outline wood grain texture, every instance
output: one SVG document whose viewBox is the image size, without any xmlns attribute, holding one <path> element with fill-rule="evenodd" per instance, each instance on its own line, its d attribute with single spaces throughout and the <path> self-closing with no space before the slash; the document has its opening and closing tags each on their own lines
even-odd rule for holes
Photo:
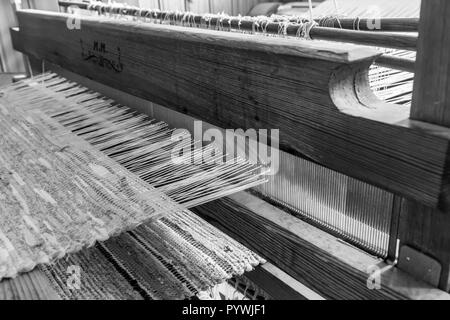
<svg viewBox="0 0 450 320">
<path fill-rule="evenodd" d="M 418 281 L 396 269 L 389 266 L 379 260 L 300 220 L 247 193 L 239 193 L 228 198 L 196 208 L 195 212 L 208 221 L 229 233 L 245 245 L 266 257 L 268 261 L 323 297 L 329 299 L 450 299 L 449 295 L 422 282 Z M 381 282 L 382 290 L 369 290 L 367 286 L 369 267 L 378 266 L 382 271 Z"/>
<path fill-rule="evenodd" d="M 450 127 L 450 58 L 448 54 L 450 47 L 450 33 L 448 32 L 450 25 L 448 18 L 450 14 L 450 2 L 442 0 L 422 1 L 419 34 L 419 38 L 411 118 L 416 120 L 425 121 L 446 127 Z M 402 205 L 401 212 L 399 237 L 401 246 L 409 246 L 425 254 L 438 261 L 441 265 L 442 269 L 439 282 L 439 288 L 446 291 L 450 291 L 450 219 L 446 212 L 434 209 L 414 201 L 404 199 Z"/>
<path fill-rule="evenodd" d="M 417 42 L 417 37 L 415 34 L 401 33 L 391 33 L 387 32 L 379 33 L 374 32 L 349 30 L 316 26 L 310 30 L 309 34 L 312 39 L 324 40 L 360 44 L 370 46 L 392 48 L 403 50 L 416 50 Z M 231 25 L 233 29 L 254 32 L 255 26 L 253 20 L 245 19 L 235 16 L 230 16 L 225 18 L 220 15 L 215 17 L 208 17 L 210 25 L 217 25 L 223 18 L 223 25 Z M 282 27 L 286 34 L 293 37 L 298 37 L 299 32 L 303 32 L 301 25 L 295 22 L 287 25 L 275 23 L 260 24 L 258 32 L 280 35 Z M 230 11 L 239 11 L 246 10 L 241 8 L 236 10 L 234 8 L 234 4 L 226 1 L 216 0 L 209 0 L 208 5 L 210 11 L 215 14 L 224 12 L 228 15 Z M 174 19 L 176 14 L 173 10 L 182 10 L 178 7 L 174 8 L 171 2 L 172 9 L 165 8 L 165 6 L 161 5 L 163 11 L 156 13 L 159 19 Z M 204 22 L 204 18 L 201 14 L 190 18 L 199 24 Z M 124 11 L 121 14 L 130 15 L 134 15 L 134 10 Z M 87 8 L 87 4 L 77 2 L 77 6 L 81 8 Z M 60 5 L 68 6 L 70 4 L 66 1 L 59 1 Z M 185 6 L 188 7 L 188 2 Z"/>
<path fill-rule="evenodd" d="M 450 110 L 449 106 L 450 96 L 450 56 L 448 53 L 450 50 L 450 21 L 448 18 L 450 14 L 450 2 L 443 0 L 422 1 L 421 16 L 421 21 L 419 35 L 418 50 L 411 118 L 441 125 L 450 126 Z"/>
<path fill-rule="evenodd" d="M 404 199 L 402 203 L 401 211 L 399 237 L 401 246 L 409 246 L 438 261 L 441 265 L 442 269 L 439 282 L 439 288 L 446 291 L 450 291 L 450 219 L 449 215 L 443 213 L 413 201 Z M 398 267 L 402 268 L 402 264 Z"/>
<path fill-rule="evenodd" d="M 314 27 L 310 33 L 311 39 L 337 41 L 379 47 L 392 48 L 402 50 L 408 50 L 415 51 L 417 47 L 417 36 L 415 35 L 395 33 L 387 33 L 389 32 L 380 33 L 369 31 L 359 31 L 321 27 Z"/>
<path fill-rule="evenodd" d="M 263 256 L 270 262 L 284 271 L 297 280 L 327 299 L 347 300 L 374 299 L 401 299 L 402 297 L 392 292 L 383 292 L 368 290 L 366 285 L 367 273 L 345 264 L 338 259 L 332 257 L 325 251 L 297 234 L 292 232 L 293 228 L 304 227 L 310 229 L 307 225 L 301 226 L 297 223 L 292 225 L 290 230 L 260 216 L 256 211 L 250 210 L 235 202 L 226 199 L 217 201 L 210 205 L 206 205 L 193 209 L 204 219 L 228 233 L 242 243 Z M 280 215 L 279 219 L 289 220 L 287 216 Z M 337 248 L 330 243 L 330 251 Z M 363 260 L 356 262 L 362 266 Z"/>
<path fill-rule="evenodd" d="M 305 157 L 324 166 L 396 193 L 445 210 L 450 204 L 446 176 L 450 129 L 407 120 L 409 110 L 399 106 L 386 104 L 376 100 L 368 85 L 367 70 L 378 54 L 366 48 L 331 43 L 297 41 L 281 38 L 256 37 L 251 35 L 220 32 L 211 33 L 207 30 L 113 21 L 84 18 L 81 30 L 72 31 L 65 28 L 67 15 L 25 11 L 19 13 L 21 32 L 16 47 L 27 54 L 58 64 L 69 70 L 110 86 L 224 128 L 281 129 L 280 148 L 285 151 Z M 81 54 L 91 51 L 96 42 L 105 43 L 105 54 L 93 53 L 118 64 L 119 58 L 124 70 L 117 72 L 83 58 Z"/>
</svg>

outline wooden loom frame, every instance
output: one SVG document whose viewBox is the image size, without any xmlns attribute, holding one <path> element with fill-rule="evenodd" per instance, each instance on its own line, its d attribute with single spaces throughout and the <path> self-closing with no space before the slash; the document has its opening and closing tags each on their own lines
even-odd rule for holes
<svg viewBox="0 0 450 320">
<path fill-rule="evenodd" d="M 324 21 L 330 22 L 329 18 L 325 20 L 322 19 L 316 20 L 318 26 L 311 29 L 309 34 L 312 39 L 335 41 L 340 41 L 365 45 L 415 51 L 417 47 L 417 36 L 407 33 L 410 32 L 418 31 L 418 23 L 419 19 L 383 19 L 380 19 L 382 30 L 366 32 L 368 29 L 360 26 L 368 26 L 368 19 L 359 20 L 357 19 L 339 19 L 339 23 L 335 24 L 337 20 L 335 19 L 331 21 L 332 27 L 323 27 Z M 236 17 L 227 17 L 213 16 L 208 18 L 208 24 L 212 26 L 222 25 L 250 32 L 257 31 L 269 34 L 280 34 L 280 23 L 269 23 L 256 27 L 253 21 Z M 414 60 L 384 54 L 379 56 L 376 62 L 378 65 L 410 72 L 414 72 Z M 177 13 L 172 11 L 148 10 L 139 11 L 134 7 L 128 7 L 120 10 L 120 14 L 136 17 L 147 16 L 163 20 L 170 20 L 177 19 Z M 67 11 L 69 7 L 73 7 L 83 9 L 88 9 L 88 4 L 83 2 L 69 1 L 59 0 L 59 6 Z M 294 23 L 285 27 L 285 31 L 287 35 L 295 37 L 299 34 L 299 24 Z M 194 14 L 188 18 L 199 25 L 205 23 L 203 15 Z M 390 33 L 385 31 L 398 31 L 398 33 Z M 99 7 L 97 10 L 101 13 L 102 11 Z M 357 28 L 358 31 L 353 30 Z"/>
<path fill-rule="evenodd" d="M 152 25 L 138 27 L 127 22 L 117 23 L 100 22 L 89 18 L 83 19 L 81 30 L 69 30 L 65 27 L 68 15 L 31 11 L 18 12 L 20 29 L 12 30 L 15 48 L 29 55 L 60 65 L 69 70 L 110 86 L 222 127 L 263 128 L 283 128 L 290 133 L 281 137 L 280 145 L 282 149 L 348 175 L 397 193 L 400 213 L 399 237 L 405 247 L 412 247 L 430 256 L 439 262 L 442 268 L 438 284 L 441 289 L 448 291 L 450 261 L 449 240 L 446 230 L 450 225 L 449 209 L 448 162 L 450 131 L 445 107 L 447 87 L 441 86 L 450 78 L 446 72 L 439 72 L 441 65 L 448 66 L 445 55 L 436 54 L 436 59 L 427 59 L 432 41 L 444 33 L 445 25 L 445 13 L 450 13 L 450 8 L 443 0 L 423 1 L 419 43 L 419 57 L 424 56 L 417 63 L 415 96 L 410 120 L 403 110 L 376 100 L 368 88 L 367 69 L 379 54 L 365 49 L 313 43 L 295 43 L 281 39 L 267 39 L 263 41 L 247 36 L 221 33 L 213 36 L 206 31 Z M 103 57 L 124 64 L 123 70 L 107 70 L 82 58 L 82 43 L 91 43 L 100 41 L 110 48 L 121 49 Z M 308 282 L 275 253 L 275 261 L 294 278 Z M 278 81 L 268 83 L 261 75 L 268 70 Z M 257 229 L 265 221 L 249 217 L 250 226 Z M 177 79 L 200 79 L 199 83 L 187 85 Z M 292 241 L 297 234 L 289 232 L 279 241 Z M 211 63 L 222 61 L 229 63 L 220 70 Z M 307 243 L 296 241 L 295 249 L 311 247 Z M 188 69 L 201 59 L 204 69 Z M 355 281 L 363 279 L 364 271 L 360 269 Z M 430 97 L 443 97 L 429 106 Z M 163 63 L 172 68 L 162 70 L 157 67 Z M 159 52 L 167 52 L 163 60 L 158 60 Z M 438 84 L 428 77 L 432 76 L 438 74 Z M 445 41 L 442 51 L 450 45 L 450 41 Z M 223 222 L 217 221 L 223 228 L 230 231 Z M 225 83 L 234 95 L 227 94 Z M 399 266 L 412 272 L 408 265 Z M 199 97 L 194 97 L 191 92 L 199 92 Z M 340 280 L 328 278 L 327 282 Z M 157 61 L 149 62 L 149 56 Z M 253 59 L 246 60 L 250 53 Z M 429 289 L 435 295 L 441 294 Z M 394 115 L 388 113 L 396 110 Z"/>
</svg>

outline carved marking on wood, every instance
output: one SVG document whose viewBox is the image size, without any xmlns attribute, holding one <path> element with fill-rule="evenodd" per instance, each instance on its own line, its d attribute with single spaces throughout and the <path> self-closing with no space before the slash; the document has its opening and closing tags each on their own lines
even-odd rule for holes
<svg viewBox="0 0 450 320">
<path fill-rule="evenodd" d="M 89 61 L 104 68 L 108 69 L 113 70 L 118 73 L 123 72 L 123 65 L 121 61 L 121 48 L 117 46 L 117 52 L 112 52 L 108 51 L 105 42 L 94 41 L 90 49 L 86 49 L 82 39 L 80 39 L 81 55 L 84 61 Z"/>
</svg>

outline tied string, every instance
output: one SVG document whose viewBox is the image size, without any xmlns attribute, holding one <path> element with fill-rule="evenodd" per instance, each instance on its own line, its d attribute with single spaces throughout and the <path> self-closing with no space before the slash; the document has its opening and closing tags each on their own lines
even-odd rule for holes
<svg viewBox="0 0 450 320">
<path fill-rule="evenodd" d="M 238 20 L 239 18 L 238 27 L 240 32 L 242 32 L 241 27 L 242 23 L 242 19 L 243 19 L 241 15 L 239 13 Z"/>
<path fill-rule="evenodd" d="M 354 30 L 358 30 L 359 32 L 360 28 L 360 24 L 361 20 L 360 17 L 356 17 L 353 22 L 353 28 Z"/>
<path fill-rule="evenodd" d="M 271 20 L 269 17 L 265 16 L 258 16 L 253 18 L 254 20 L 254 26 L 253 24 L 254 33 L 262 33 L 263 35 L 267 35 L 267 28 L 271 21 Z"/>
<path fill-rule="evenodd" d="M 247 33 L 263 35 L 272 35 L 282 37 L 290 36 L 302 39 L 311 39 L 311 31 L 315 26 L 325 24 L 331 23 L 331 17 L 323 18 L 318 24 L 313 20 L 300 17 L 284 16 L 279 15 L 250 17 L 240 15 L 236 17 L 230 16 L 224 13 L 216 14 L 209 14 L 198 15 L 191 12 L 173 11 L 162 11 L 158 9 L 148 9 L 130 6 L 120 3 L 108 4 L 97 1 L 91 1 L 88 6 L 88 10 L 95 11 L 102 15 L 113 15 L 118 18 L 139 20 L 144 22 L 183 26 L 186 27 L 196 27 L 219 31 L 237 31 L 243 33 Z"/>
<path fill-rule="evenodd" d="M 181 20 L 181 25 L 187 27 L 193 27 L 196 25 L 195 20 L 195 15 L 191 12 L 185 12 Z"/>
<path fill-rule="evenodd" d="M 151 18 L 153 18 L 153 20 L 151 22 L 158 24 L 156 23 L 162 23 L 162 20 L 159 20 L 158 16 L 159 17 L 163 16 L 161 15 L 161 11 L 158 9 L 154 9 L 149 12 Z"/>
<path fill-rule="evenodd" d="M 286 36 L 287 34 L 287 30 L 290 24 L 291 23 L 287 20 L 285 21 L 279 22 L 278 33 L 279 36 Z"/>
<path fill-rule="evenodd" d="M 222 31 L 224 30 L 223 25 L 223 21 L 224 19 L 227 15 L 223 12 L 218 14 L 218 19 L 216 19 L 216 23 L 215 30 Z"/>
<path fill-rule="evenodd" d="M 324 27 L 329 27 L 334 28 L 336 24 L 342 29 L 342 25 L 340 21 L 340 17 L 337 15 L 333 15 L 329 16 L 325 16 L 320 18 L 318 24 L 319 26 Z"/>
<path fill-rule="evenodd" d="M 318 25 L 314 20 L 312 21 L 304 21 L 300 22 L 298 27 L 297 34 L 297 38 L 309 40 L 313 40 L 312 39 L 310 35 L 311 31 L 314 27 Z"/>
<path fill-rule="evenodd" d="M 300 39 L 307 40 L 312 40 L 311 35 L 311 30 L 319 24 L 313 20 L 310 20 L 300 17 L 273 16 L 273 21 L 279 25 L 278 30 L 278 36 L 286 36 L 293 33 L 288 30 L 297 28 L 296 29 L 295 37 Z"/>
<path fill-rule="evenodd" d="M 260 16 L 261 18 L 260 17 L 260 22 L 261 30 L 264 35 L 267 35 L 267 28 L 270 22 L 271 21 L 264 16 Z"/>
<path fill-rule="evenodd" d="M 163 21 L 165 24 L 169 23 L 167 24 L 172 24 L 172 20 L 171 16 L 174 14 L 173 10 L 172 12 L 169 12 L 164 15 L 164 17 Z"/>
</svg>

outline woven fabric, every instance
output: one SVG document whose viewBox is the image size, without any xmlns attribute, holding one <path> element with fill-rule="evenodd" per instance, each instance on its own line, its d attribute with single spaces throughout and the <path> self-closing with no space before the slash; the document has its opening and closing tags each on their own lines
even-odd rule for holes
<svg viewBox="0 0 450 320">
<path fill-rule="evenodd" d="M 144 297 L 129 281 L 127 277 L 116 269 L 113 263 L 107 259 L 97 244 L 96 246 L 86 249 L 74 254 L 71 254 L 64 258 L 59 260 L 53 265 L 42 265 L 38 268 L 46 275 L 52 287 L 56 292 L 60 299 L 67 300 L 142 300 Z M 79 274 L 74 275 L 70 272 L 74 267 L 78 268 Z"/>
<path fill-rule="evenodd" d="M 33 90 L 3 89 L 3 97 L 0 89 L 0 160 L 2 164 L 0 206 L 0 278 L 11 277 L 34 268 L 35 264 L 43 264 L 41 268 L 61 297 L 67 299 L 185 299 L 207 290 L 235 276 L 241 274 L 266 261 L 189 211 L 184 209 L 80 138 L 69 132 L 54 120 L 39 112 L 39 103 L 43 106 L 56 99 L 53 93 L 32 83 Z M 72 291 L 67 286 L 69 266 L 80 266 L 82 280 L 80 290 Z M 110 239 L 90 249 L 82 249 L 127 230 L 132 231 Z"/>
<path fill-rule="evenodd" d="M 2 100 L 0 110 L 0 277 L 15 277 L 17 273 L 31 270 L 39 263 L 48 263 L 69 253 L 92 245 L 98 240 L 105 240 L 122 232 L 136 227 L 143 223 L 169 213 L 183 210 L 180 206 L 92 147 L 86 142 L 73 135 L 55 121 L 35 111 L 25 115 L 18 109 L 11 108 Z"/>
<path fill-rule="evenodd" d="M 251 254 L 243 247 L 212 227 L 196 216 L 188 216 L 184 213 L 170 219 L 164 218 L 155 223 L 144 225 L 131 232 L 120 235 L 89 249 L 67 256 L 51 266 L 47 265 L 40 267 L 62 299 L 74 299 L 78 300 L 93 299 L 136 299 L 171 300 L 189 299 L 204 294 L 235 275 L 240 275 L 252 269 L 260 261 L 256 254 Z M 79 268 L 79 286 L 75 288 L 68 285 L 72 277 L 68 270 L 74 266 Z M 186 223 L 195 223 L 199 230 L 193 230 Z"/>
</svg>

